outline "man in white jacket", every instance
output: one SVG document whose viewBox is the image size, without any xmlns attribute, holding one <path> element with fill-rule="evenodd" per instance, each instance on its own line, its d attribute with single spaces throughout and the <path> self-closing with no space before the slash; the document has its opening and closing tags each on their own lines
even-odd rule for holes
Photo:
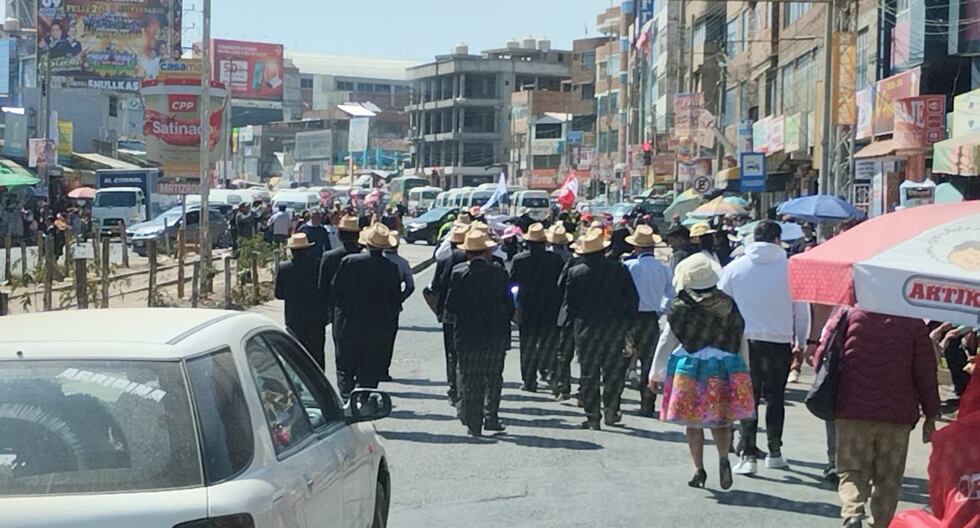
<svg viewBox="0 0 980 528">
<path fill-rule="evenodd" d="M 809 312 L 806 304 L 794 305 L 791 299 L 788 278 L 788 257 L 781 244 L 781 229 L 778 223 L 770 221 L 759 222 L 754 233 L 754 242 L 747 247 L 744 256 L 730 263 L 723 271 L 718 287 L 734 299 L 745 321 L 745 337 L 748 341 L 751 377 L 757 410 L 761 397 L 766 399 L 766 428 L 769 451 L 765 461 L 766 468 L 777 469 L 787 468 L 788 464 L 782 454 L 782 437 L 785 418 L 785 391 L 794 347 L 802 349 L 808 334 Z M 738 449 L 741 459 L 734 469 L 737 474 L 754 474 L 757 470 L 757 458 L 760 452 L 756 443 L 758 424 L 757 419 L 743 422 Z"/>
</svg>

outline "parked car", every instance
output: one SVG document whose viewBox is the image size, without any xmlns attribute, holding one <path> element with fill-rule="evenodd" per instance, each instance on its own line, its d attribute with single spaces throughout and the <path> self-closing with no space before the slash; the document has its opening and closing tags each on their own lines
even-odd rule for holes
<svg viewBox="0 0 980 528">
<path fill-rule="evenodd" d="M 417 241 L 424 241 L 430 245 L 436 245 L 439 241 L 439 233 L 440 229 L 445 223 L 453 220 L 458 213 L 459 209 L 454 207 L 444 207 L 442 208 L 433 208 L 417 218 L 407 221 L 405 240 L 409 243 L 413 243 Z"/>
<path fill-rule="evenodd" d="M 143 257 L 147 255 L 149 240 L 155 240 L 160 253 L 166 249 L 171 252 L 175 252 L 178 233 L 182 225 L 182 207 L 174 207 L 150 221 L 137 224 L 127 228 L 127 240 L 135 253 Z M 209 208 L 210 213 L 208 227 L 213 247 L 223 247 L 228 244 L 227 223 L 226 215 L 217 207 Z M 198 243 L 200 235 L 200 205 L 189 205 L 186 212 L 187 226 L 185 231 L 186 241 L 190 244 Z"/>
<path fill-rule="evenodd" d="M 380 390 L 356 389 L 345 406 L 302 345 L 268 319 L 256 314 L 197 309 L 133 310 L 52 312 L 0 318 L 0 508 L 3 528 L 123 528 L 240 528 L 338 526 L 383 528 L 387 522 L 391 482 L 385 450 L 371 422 L 389 415 L 392 399 Z"/>
</svg>

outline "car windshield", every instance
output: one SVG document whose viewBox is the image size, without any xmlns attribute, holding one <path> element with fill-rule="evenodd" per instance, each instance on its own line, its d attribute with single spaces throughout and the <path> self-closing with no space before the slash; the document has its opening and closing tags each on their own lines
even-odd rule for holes
<svg viewBox="0 0 980 528">
<path fill-rule="evenodd" d="M 523 206 L 531 208 L 546 208 L 550 206 L 549 200 L 546 198 L 538 197 L 533 198 L 525 198 L 523 201 Z"/>
<path fill-rule="evenodd" d="M 198 443 L 187 389 L 180 362 L 166 362 L 110 360 L 61 361 L 19 361 L 2 363 L 0 369 L 0 496 L 11 495 L 129 492 L 191 487 L 203 485 Z"/>
<path fill-rule="evenodd" d="M 471 198 L 469 206 L 481 206 L 486 204 L 493 195 L 493 192 L 487 192 L 485 193 L 474 193 Z"/>
<path fill-rule="evenodd" d="M 431 209 L 416 219 L 418 221 L 427 223 L 437 221 L 441 219 L 446 213 L 451 210 L 448 208 L 434 208 L 436 209 Z"/>
<path fill-rule="evenodd" d="M 136 194 L 133 192 L 101 192 L 96 195 L 94 202 L 94 207 L 132 207 L 136 205 Z"/>
</svg>

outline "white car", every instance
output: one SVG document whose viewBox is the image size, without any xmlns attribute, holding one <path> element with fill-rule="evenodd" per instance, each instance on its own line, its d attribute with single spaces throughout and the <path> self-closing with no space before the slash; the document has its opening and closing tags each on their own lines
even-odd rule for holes
<svg viewBox="0 0 980 528">
<path fill-rule="evenodd" d="M 346 407 L 308 354 L 294 339 L 265 317 L 248 313 L 183 309 L 89 310 L 0 317 L 0 526 L 7 528 L 245 528 L 384 527 L 387 521 L 391 483 L 385 451 L 369 421 L 385 417 L 392 409 L 389 395 L 375 390 L 355 390 Z"/>
</svg>

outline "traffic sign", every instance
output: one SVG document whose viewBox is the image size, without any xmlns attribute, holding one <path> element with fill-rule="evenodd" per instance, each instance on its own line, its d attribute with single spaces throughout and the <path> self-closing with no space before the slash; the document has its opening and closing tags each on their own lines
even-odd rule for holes
<svg viewBox="0 0 980 528">
<path fill-rule="evenodd" d="M 694 178 L 692 182 L 692 188 L 697 192 L 701 194 L 705 194 L 709 192 L 713 187 L 714 182 L 709 176 L 699 175 Z"/>
<path fill-rule="evenodd" d="M 740 183 L 742 192 L 764 192 L 766 188 L 766 177 L 767 173 L 766 164 L 766 155 L 762 153 L 754 153 L 744 152 L 740 154 Z"/>
</svg>

